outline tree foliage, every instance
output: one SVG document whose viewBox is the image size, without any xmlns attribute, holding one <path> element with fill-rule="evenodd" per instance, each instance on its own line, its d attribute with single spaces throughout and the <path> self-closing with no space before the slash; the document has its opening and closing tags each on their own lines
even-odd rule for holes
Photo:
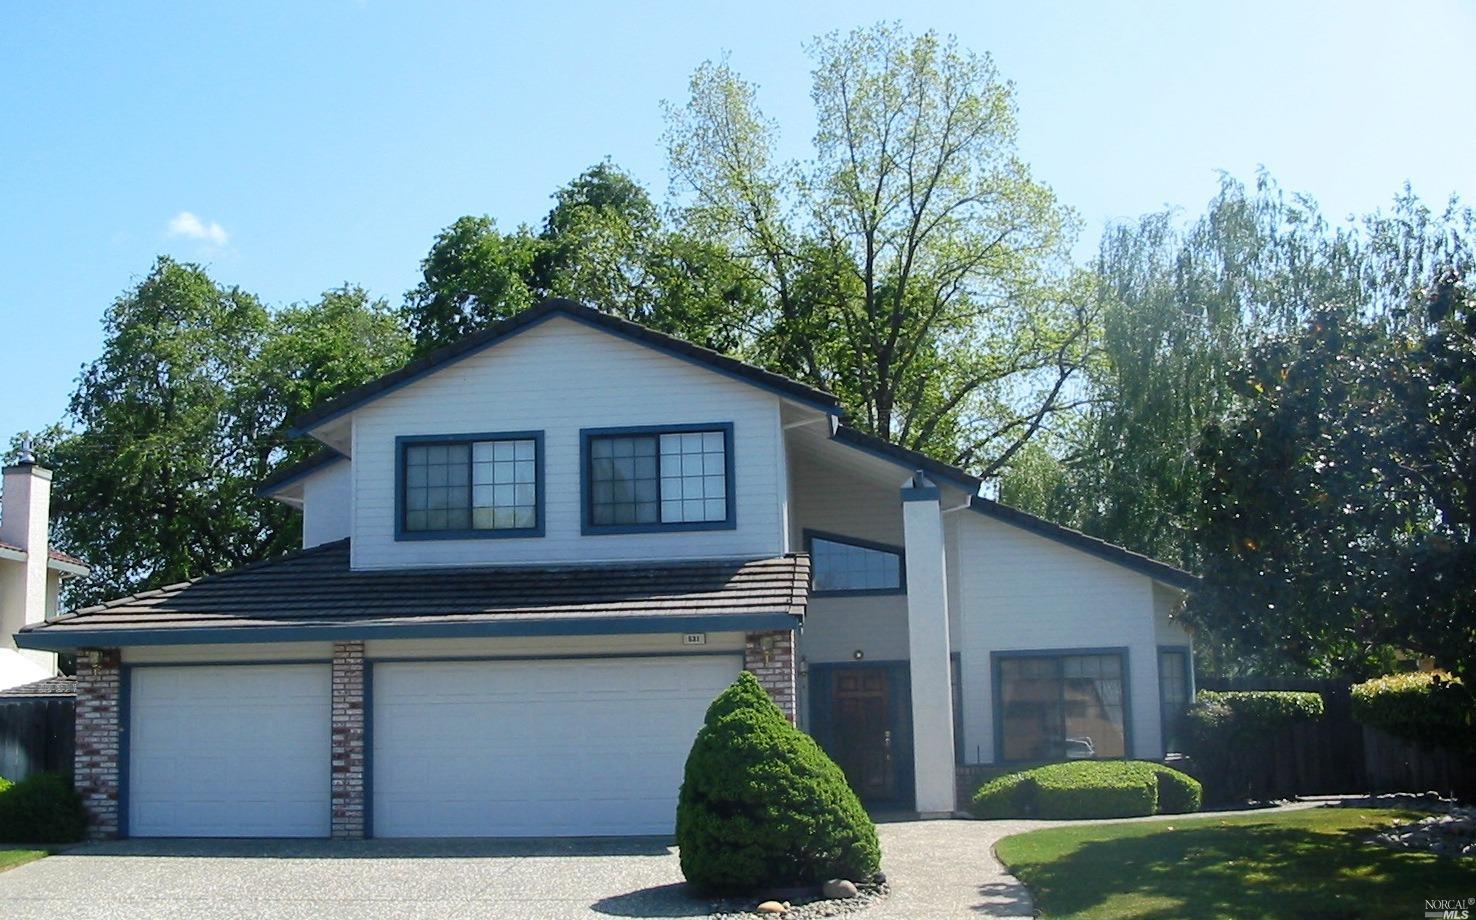
<svg viewBox="0 0 1476 920">
<path fill-rule="evenodd" d="M 744 317 L 753 311 L 754 292 L 724 247 L 672 229 L 645 189 L 624 171 L 606 161 L 590 168 L 554 194 L 554 203 L 539 233 L 525 227 L 504 235 L 490 217 L 463 216 L 439 235 L 422 265 L 423 281 L 407 295 L 405 314 L 419 351 L 434 349 L 517 313 L 546 297 L 566 297 L 721 351 L 738 348 Z"/>
<path fill-rule="evenodd" d="M 1244 408 L 1223 424 L 1209 427 L 1199 450 L 1204 479 L 1199 509 L 1205 583 L 1189 609 L 1190 617 L 1243 654 L 1333 673 L 1378 673 L 1388 667 L 1391 650 L 1428 657 L 1469 683 L 1476 657 L 1476 490 L 1476 300 L 1454 272 L 1445 272 L 1431 291 L 1422 329 L 1403 317 L 1386 324 L 1371 323 L 1347 312 L 1321 311 L 1295 334 L 1258 345 L 1234 384 Z"/>
<path fill-rule="evenodd" d="M 725 243 L 764 298 L 751 332 L 756 359 L 840 395 L 855 423 L 885 438 L 957 461 L 988 477 L 1055 419 L 1082 404 L 1071 384 L 1095 355 L 1093 302 L 1063 264 L 1074 228 L 1073 218 L 1017 157 L 1014 93 L 987 55 L 973 53 L 934 33 L 912 35 L 884 25 L 820 37 L 810 48 L 817 124 L 813 160 L 803 165 L 778 159 L 778 126 L 762 114 L 755 89 L 724 63 L 705 63 L 694 72 L 686 105 L 668 107 L 668 147 L 674 181 L 687 199 L 681 218 L 692 235 Z"/>
<path fill-rule="evenodd" d="M 254 295 L 213 281 L 201 267 L 160 257 L 147 277 L 117 299 L 106 313 L 103 355 L 84 367 L 69 405 L 69 426 L 51 428 L 37 439 L 38 457 L 55 471 L 53 541 L 86 557 L 94 576 L 73 586 L 74 605 L 180 581 L 254 561 L 296 545 L 300 526 L 289 509 L 256 494 L 257 485 L 281 464 L 298 458 L 306 448 L 288 446 L 284 429 L 290 417 L 315 402 L 400 364 L 408 354 L 408 339 L 385 304 L 350 286 L 327 292 L 319 302 L 271 313 Z"/>
</svg>

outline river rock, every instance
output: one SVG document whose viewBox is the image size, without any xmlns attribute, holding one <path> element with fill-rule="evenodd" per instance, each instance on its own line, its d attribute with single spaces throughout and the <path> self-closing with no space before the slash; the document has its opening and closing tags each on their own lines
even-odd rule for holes
<svg viewBox="0 0 1476 920">
<path fill-rule="evenodd" d="M 846 879 L 832 879 L 823 884 L 821 893 L 824 898 L 834 900 L 850 898 L 856 896 L 858 892 L 857 886 L 852 882 Z"/>
</svg>

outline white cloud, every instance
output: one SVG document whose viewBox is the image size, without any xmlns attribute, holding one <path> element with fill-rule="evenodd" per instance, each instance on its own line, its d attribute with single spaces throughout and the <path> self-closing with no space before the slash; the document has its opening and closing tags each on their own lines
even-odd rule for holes
<svg viewBox="0 0 1476 920">
<path fill-rule="evenodd" d="M 223 226 L 215 221 L 205 222 L 190 211 L 181 211 L 169 220 L 168 227 L 169 235 L 198 240 L 217 246 L 223 246 L 229 241 L 229 235 Z"/>
</svg>

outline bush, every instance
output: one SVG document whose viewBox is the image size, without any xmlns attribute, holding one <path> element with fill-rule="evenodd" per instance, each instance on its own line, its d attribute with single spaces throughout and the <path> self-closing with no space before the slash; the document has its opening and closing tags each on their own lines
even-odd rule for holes
<svg viewBox="0 0 1476 920">
<path fill-rule="evenodd" d="M 23 780 L 0 788 L 0 841 L 19 843 L 61 843 L 79 841 L 85 834 L 87 821 L 81 798 L 73 789 L 68 777 L 53 773 L 37 773 Z"/>
<path fill-rule="evenodd" d="M 1034 780 L 1025 773 L 1012 773 L 987 781 L 977 789 L 972 798 L 972 814 L 983 819 L 1000 819 L 1022 817 L 1033 811 L 1036 789 Z"/>
<path fill-rule="evenodd" d="M 1351 691 L 1353 715 L 1360 722 L 1416 744 L 1465 750 L 1476 749 L 1476 708 L 1471 694 L 1460 679 L 1442 671 L 1394 674 L 1373 679 L 1353 686 Z"/>
<path fill-rule="evenodd" d="M 1277 741 L 1296 724 L 1321 718 L 1324 708 L 1321 695 L 1314 692 L 1284 691 L 1199 691 L 1195 704 L 1186 711 L 1182 724 L 1186 751 L 1194 764 L 1195 773 L 1215 801 L 1293 796 L 1297 790 L 1280 787 L 1276 774 L 1276 755 Z"/>
<path fill-rule="evenodd" d="M 1144 761 L 1082 760 L 1053 764 L 995 778 L 981 785 L 972 798 L 972 811 L 977 817 L 989 819 L 1036 817 L 1051 819 L 1088 819 L 1145 816 L 1157 813 L 1181 813 L 1198 810 L 1202 796 L 1198 781 L 1174 769 Z"/>
<path fill-rule="evenodd" d="M 690 883 L 702 890 L 740 892 L 762 888 L 818 884 L 832 878 L 869 879 L 879 868 L 880 851 L 874 825 L 840 770 L 809 736 L 792 726 L 750 673 L 745 672 L 711 704 L 687 761 L 677 811 L 676 834 L 683 874 Z"/>
<path fill-rule="evenodd" d="M 1202 785 L 1192 777 L 1178 770 L 1162 765 L 1154 765 L 1158 791 L 1158 814 L 1185 814 L 1199 811 L 1202 807 L 1203 795 Z"/>
</svg>

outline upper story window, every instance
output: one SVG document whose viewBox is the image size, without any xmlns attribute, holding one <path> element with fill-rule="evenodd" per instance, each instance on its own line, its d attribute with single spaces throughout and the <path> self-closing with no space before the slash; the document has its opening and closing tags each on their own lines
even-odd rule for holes
<svg viewBox="0 0 1476 920">
<path fill-rule="evenodd" d="M 587 430 L 582 433 L 584 461 L 584 529 L 586 533 L 721 529 L 734 527 L 733 501 L 732 428 L 731 424 Z"/>
<path fill-rule="evenodd" d="M 903 551 L 898 547 L 816 532 L 806 532 L 812 562 L 813 594 L 895 594 L 904 592 Z"/>
<path fill-rule="evenodd" d="M 397 536 L 401 539 L 428 539 L 533 536 L 542 535 L 542 432 L 515 432 L 498 434 L 406 437 L 397 439 L 399 476 Z"/>
</svg>

